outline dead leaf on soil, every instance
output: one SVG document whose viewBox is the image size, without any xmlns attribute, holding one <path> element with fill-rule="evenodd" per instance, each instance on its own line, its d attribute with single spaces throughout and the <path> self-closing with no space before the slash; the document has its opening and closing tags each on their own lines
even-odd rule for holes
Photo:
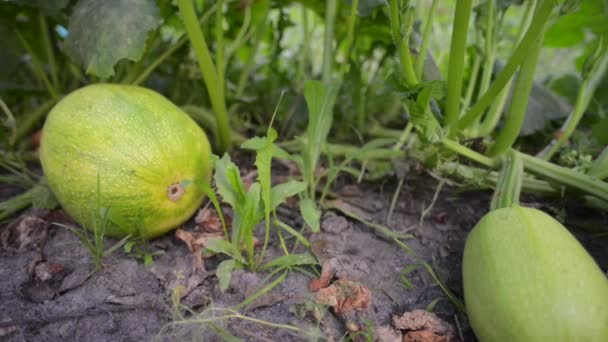
<svg viewBox="0 0 608 342">
<path fill-rule="evenodd" d="M 402 342 L 403 340 L 402 334 L 400 331 L 396 330 L 389 326 L 380 326 L 375 329 L 375 341 L 384 342 Z"/>
<path fill-rule="evenodd" d="M 438 317 L 434 314 L 424 310 L 415 310 L 405 313 L 401 316 L 393 316 L 393 324 L 396 329 L 403 330 L 405 334 L 403 340 L 405 342 L 450 342 L 455 340 L 455 330 L 451 325 Z"/>
<path fill-rule="evenodd" d="M 329 258 L 323 262 L 321 276 L 319 279 L 312 280 L 310 284 L 310 288 L 311 292 L 315 292 L 320 289 L 328 287 L 335 275 L 337 271 L 338 262 L 338 258 Z"/>
<path fill-rule="evenodd" d="M 202 249 L 206 247 L 209 240 L 214 239 L 222 239 L 224 235 L 223 232 L 213 233 L 202 233 L 189 231 L 178 229 L 175 234 L 176 238 L 185 242 L 188 248 L 194 257 L 193 264 L 193 268 L 198 271 L 203 272 L 205 271 L 205 267 L 203 262 Z"/>
<path fill-rule="evenodd" d="M 195 222 L 200 231 L 204 233 L 212 233 L 223 232 L 223 228 L 219 217 L 216 210 L 211 208 L 202 208 L 197 214 L 195 218 Z M 232 221 L 231 216 L 223 214 L 227 228 L 231 227 Z"/>
<path fill-rule="evenodd" d="M 322 288 L 315 292 L 315 301 L 320 304 L 324 304 L 332 307 L 337 314 L 353 310 L 363 310 L 367 308 L 371 302 L 371 291 L 361 283 L 342 278 L 333 283 L 328 287 Z"/>
<path fill-rule="evenodd" d="M 0 232 L 0 249 L 13 252 L 22 252 L 31 248 L 38 248 L 46 241 L 48 229 L 51 226 L 49 222 L 38 217 L 30 215 L 23 215 L 13 222 Z"/>
</svg>

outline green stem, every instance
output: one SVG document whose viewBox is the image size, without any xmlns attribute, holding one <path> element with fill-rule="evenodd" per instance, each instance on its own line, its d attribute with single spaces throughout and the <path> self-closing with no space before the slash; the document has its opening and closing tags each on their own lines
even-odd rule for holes
<svg viewBox="0 0 608 342">
<path fill-rule="evenodd" d="M 344 67 L 349 66 L 350 55 L 355 36 L 354 34 L 355 28 L 357 21 L 357 17 L 359 2 L 359 0 L 352 0 L 347 26 L 347 35 L 345 39 L 344 46 L 345 58 Z"/>
<path fill-rule="evenodd" d="M 487 9 L 488 13 L 485 31 L 484 44 L 484 66 L 479 90 L 479 94 L 485 93 L 489 87 L 494 68 L 496 48 L 495 29 L 496 14 L 495 5 L 495 0 L 489 0 L 487 3 Z"/>
<path fill-rule="evenodd" d="M 400 74 L 402 79 L 408 87 L 412 87 L 418 84 L 416 74 L 414 69 L 409 47 L 409 38 L 413 23 L 413 13 L 411 8 L 408 8 L 405 14 L 405 19 L 403 23 L 401 22 L 400 13 L 400 0 L 390 0 L 390 18 L 391 30 L 394 42 L 398 50 L 400 66 Z"/>
<path fill-rule="evenodd" d="M 306 73 L 307 68 L 311 59 L 310 52 L 311 40 L 311 36 L 309 28 L 309 21 L 308 10 L 305 5 L 301 5 L 300 10 L 301 8 L 302 31 L 302 35 L 303 39 L 300 52 L 299 57 L 297 76 L 298 84 L 303 84 L 304 80 L 307 78 Z"/>
<path fill-rule="evenodd" d="M 20 120 L 15 132 L 14 141 L 18 141 L 24 136 L 31 131 L 32 127 L 41 120 L 44 116 L 53 106 L 57 101 L 57 99 L 50 99 L 41 105 L 32 112 L 26 115 Z"/>
<path fill-rule="evenodd" d="M 519 205 L 519 199 L 522 186 L 523 176 L 523 162 L 517 153 L 513 149 L 511 152 L 506 155 L 502 165 L 502 168 L 491 203 L 491 210 L 516 206 Z"/>
<path fill-rule="evenodd" d="M 498 166 L 498 162 L 495 159 L 489 158 L 458 143 L 454 141 L 447 138 L 444 138 L 442 141 L 443 146 L 450 150 L 459 154 L 465 157 L 481 164 L 490 168 L 494 168 Z"/>
<path fill-rule="evenodd" d="M 486 92 L 459 122 L 460 129 L 466 128 L 472 123 L 487 109 L 511 78 L 518 67 L 529 55 L 530 49 L 534 46 L 541 35 L 554 7 L 556 6 L 558 0 L 543 0 L 536 12 L 529 28 L 526 34 L 519 44 L 503 69 L 497 76 L 495 80 Z"/>
<path fill-rule="evenodd" d="M 608 183 L 602 181 L 595 178 L 572 170 L 564 167 L 558 166 L 549 162 L 520 152 L 515 152 L 519 154 L 524 163 L 525 169 L 539 176 L 555 182 L 558 182 L 567 186 L 578 189 L 584 192 L 595 196 L 605 201 L 608 201 Z"/>
<path fill-rule="evenodd" d="M 30 206 L 32 203 L 34 191 L 34 186 L 32 188 L 23 193 L 13 197 L 0 203 L 0 222 L 10 217 L 14 214 Z"/>
<path fill-rule="evenodd" d="M 503 128 L 497 137 L 495 142 L 490 148 L 488 152 L 488 156 L 497 156 L 507 151 L 513 144 L 518 136 L 525 118 L 530 93 L 533 84 L 536 67 L 542 46 L 542 33 L 538 40 L 532 47 L 528 57 L 522 64 L 515 85 L 511 102 L 505 123 Z"/>
<path fill-rule="evenodd" d="M 39 22 L 42 40 L 50 70 L 51 78 L 53 86 L 57 89 L 59 87 L 59 83 L 57 73 L 57 69 L 55 57 L 49 33 L 48 23 L 47 22 L 46 17 L 40 10 L 39 15 Z"/>
<path fill-rule="evenodd" d="M 585 79 L 579 90 L 574 110 L 573 111 L 563 125 L 558 139 L 553 139 L 551 142 L 539 156 L 548 161 L 570 137 L 575 130 L 587 109 L 593 97 L 593 95 L 597 87 L 605 76 L 606 70 L 608 70 L 608 47 L 603 52 L 601 57 L 593 67 L 587 79 Z"/>
<path fill-rule="evenodd" d="M 424 25 L 421 47 L 417 58 L 415 62 L 415 74 L 418 80 L 423 79 L 423 74 L 425 61 L 427 56 L 428 47 L 430 42 L 430 34 L 431 34 L 434 15 L 438 1 L 439 0 L 432 0 L 431 8 L 429 10 L 426 21 Z"/>
<path fill-rule="evenodd" d="M 164 52 L 153 61 L 132 83 L 134 85 L 139 85 L 147 79 L 150 75 L 160 64 L 174 53 L 180 48 L 187 42 L 187 37 L 182 37 L 179 41 L 170 48 Z"/>
<path fill-rule="evenodd" d="M 334 25 L 338 5 L 337 0 L 327 0 L 326 5 L 324 48 L 323 51 L 323 67 L 322 78 L 324 83 L 330 82 L 332 77 L 333 51 Z"/>
<path fill-rule="evenodd" d="M 448 85 L 446 103 L 445 128 L 447 128 L 449 137 L 454 137 L 458 130 L 453 127 L 457 124 L 459 117 L 459 109 L 462 93 L 462 83 L 463 79 L 465 58 L 468 27 L 470 16 L 472 9 L 472 0 L 459 0 L 456 4 L 455 16 L 453 24 L 453 32 L 451 42 L 448 72 Z"/>
<path fill-rule="evenodd" d="M 201 72 L 208 91 L 211 102 L 216 118 L 218 129 L 217 142 L 219 153 L 222 153 L 229 149 L 231 140 L 230 135 L 230 128 L 224 93 L 224 85 L 219 83 L 220 79 L 210 53 L 202 31 L 199 25 L 194 9 L 192 0 L 176 0 L 192 45 L 198 59 Z"/>
<path fill-rule="evenodd" d="M 462 106 L 461 114 L 464 114 L 464 112 L 468 107 L 471 101 L 473 95 L 473 91 L 474 91 L 477 84 L 477 80 L 481 64 L 481 59 L 479 54 L 475 54 L 471 72 Z"/>
<path fill-rule="evenodd" d="M 38 79 L 44 84 L 52 98 L 58 98 L 59 96 L 57 91 L 53 85 L 50 82 L 44 70 L 40 61 L 25 38 L 21 35 L 20 31 L 16 30 L 16 34 L 23 45 L 28 54 L 31 56 L 32 64 L 34 68 L 35 73 Z"/>
<path fill-rule="evenodd" d="M 224 0 L 217 0 L 216 20 L 215 25 L 215 31 L 216 47 L 215 51 L 216 55 L 216 61 L 218 80 L 219 82 L 217 86 L 222 86 L 222 92 L 225 92 L 225 79 L 224 72 L 225 74 L 224 65 L 224 35 L 223 31 L 224 11 L 223 13 L 224 5 Z"/>
<path fill-rule="evenodd" d="M 511 77 L 492 104 L 488 112 L 484 118 L 477 132 L 476 136 L 480 137 L 484 137 L 492 133 L 497 126 L 504 109 L 511 87 L 513 80 Z M 529 0 L 526 4 L 516 40 L 516 44 L 520 42 L 523 38 L 531 22 L 536 6 L 537 0 Z M 493 63 L 490 67 L 492 71 L 494 67 Z M 483 92 L 487 91 L 486 87 Z"/>
</svg>

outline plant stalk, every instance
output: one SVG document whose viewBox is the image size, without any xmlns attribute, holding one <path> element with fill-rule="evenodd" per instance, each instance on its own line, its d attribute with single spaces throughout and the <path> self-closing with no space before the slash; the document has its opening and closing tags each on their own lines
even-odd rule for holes
<svg viewBox="0 0 608 342">
<path fill-rule="evenodd" d="M 554 7 L 558 4 L 557 0 L 542 0 L 542 2 L 536 11 L 530 27 L 503 69 L 497 76 L 495 80 L 486 92 L 458 123 L 460 129 L 465 129 L 477 119 L 490 105 L 512 77 L 518 67 L 528 56 L 530 50 L 541 35 Z"/>
<path fill-rule="evenodd" d="M 202 31 L 197 20 L 192 0 L 176 0 L 188 35 L 199 62 L 199 66 L 208 92 L 215 115 L 218 129 L 217 146 L 220 154 L 229 149 L 231 140 L 230 133 L 230 128 L 224 93 L 224 85 L 219 83 L 220 79 L 216 68 L 214 64 Z"/>
<path fill-rule="evenodd" d="M 472 0 L 459 0 L 456 4 L 455 17 L 453 23 L 453 32 L 451 42 L 448 73 L 448 85 L 446 103 L 446 113 L 444 125 L 448 132 L 448 137 L 454 137 L 458 131 L 457 127 L 453 127 L 457 124 L 459 117 L 459 109 L 462 93 L 462 83 L 463 79 L 468 27 L 470 17 L 472 10 Z"/>
</svg>

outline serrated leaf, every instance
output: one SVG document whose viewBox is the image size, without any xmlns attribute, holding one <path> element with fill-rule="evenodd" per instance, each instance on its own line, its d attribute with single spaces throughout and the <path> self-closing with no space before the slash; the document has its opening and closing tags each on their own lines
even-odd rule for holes
<svg viewBox="0 0 608 342">
<path fill-rule="evenodd" d="M 123 59 L 137 61 L 141 58 L 144 50 L 148 33 L 159 25 L 158 9 L 154 0 L 80 0 L 75 7 L 69 20 L 68 30 L 69 34 L 66 40 L 66 47 L 71 56 L 84 66 L 87 73 L 103 78 L 107 78 L 114 75 L 114 64 Z"/>
<path fill-rule="evenodd" d="M 270 207 L 272 211 L 275 209 L 288 198 L 302 192 L 306 190 L 307 183 L 299 181 L 292 180 L 278 185 L 272 188 L 271 195 L 271 203 Z"/>
<path fill-rule="evenodd" d="M 286 268 L 295 266 L 308 265 L 314 265 L 318 264 L 317 259 L 309 253 L 307 252 L 300 254 L 294 254 L 286 255 L 279 257 L 264 265 L 263 264 L 262 270 L 278 267 Z"/>
<path fill-rule="evenodd" d="M 311 229 L 314 233 L 318 233 L 320 230 L 320 216 L 321 214 L 319 210 L 316 206 L 313 200 L 309 198 L 305 198 L 300 201 L 300 210 L 303 218 L 305 222 Z"/>
<path fill-rule="evenodd" d="M 228 154 L 224 154 L 223 157 L 215 162 L 215 168 L 214 179 L 219 193 L 222 197 L 223 201 L 231 205 L 235 209 L 239 207 L 243 204 L 245 197 L 245 193 L 244 186 L 240 177 L 240 172 L 238 168 L 231 160 Z"/>
<path fill-rule="evenodd" d="M 421 85 L 416 96 L 416 101 L 408 98 L 405 101 L 407 105 L 412 123 L 416 129 L 419 137 L 425 142 L 434 143 L 441 141 L 443 137 L 443 132 L 438 121 L 430 110 L 430 106 L 431 100 L 442 98 L 445 94 L 445 82 L 441 81 L 430 81 Z"/>
<path fill-rule="evenodd" d="M 228 288 L 230 284 L 231 274 L 235 266 L 235 259 L 229 259 L 221 262 L 218 266 L 216 271 L 216 275 L 218 279 L 219 287 L 220 291 L 223 292 Z"/>
</svg>

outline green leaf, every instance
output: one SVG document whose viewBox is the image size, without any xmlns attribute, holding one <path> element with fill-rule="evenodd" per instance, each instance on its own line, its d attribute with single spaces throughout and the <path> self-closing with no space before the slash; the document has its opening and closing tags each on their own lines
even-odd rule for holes
<svg viewBox="0 0 608 342">
<path fill-rule="evenodd" d="M 608 115 L 594 125 L 592 127 L 592 134 L 595 139 L 599 144 L 604 145 L 608 145 Z"/>
<path fill-rule="evenodd" d="M 311 229 L 314 233 L 318 233 L 320 230 L 320 216 L 321 214 L 319 210 L 316 206 L 313 200 L 309 198 L 305 198 L 300 201 L 300 210 L 303 218 L 305 222 Z"/>
<path fill-rule="evenodd" d="M 245 261 L 241 254 L 239 250 L 234 248 L 232 244 L 231 244 L 226 240 L 222 238 L 218 238 L 216 239 L 209 239 L 206 244 L 205 248 L 215 253 L 220 253 L 225 254 L 241 262 L 245 262 Z"/>
<path fill-rule="evenodd" d="M 293 180 L 280 184 L 279 184 L 272 188 L 271 195 L 271 204 L 270 206 L 271 210 L 274 210 L 288 198 L 302 192 L 306 190 L 307 184 L 304 182 Z"/>
<path fill-rule="evenodd" d="M 235 259 L 229 259 L 221 262 L 218 266 L 216 271 L 216 275 L 218 279 L 219 288 L 222 293 L 228 288 L 230 284 L 231 274 L 235 266 Z"/>
<path fill-rule="evenodd" d="M 33 188 L 32 195 L 32 206 L 36 209 L 52 209 L 56 208 L 59 204 L 56 198 L 48 187 L 44 185 L 37 185 Z"/>
<path fill-rule="evenodd" d="M 553 47 L 571 47 L 584 41 L 587 34 L 592 32 L 598 35 L 604 35 L 608 34 L 608 16 L 607 9 L 602 0 L 584 0 L 578 9 L 557 19 L 551 27 L 546 31 L 544 44 Z"/>
<path fill-rule="evenodd" d="M 148 267 L 152 265 L 154 261 L 153 259 L 153 255 L 149 253 L 145 253 L 144 256 L 144 265 Z"/>
<path fill-rule="evenodd" d="M 339 87 L 335 84 L 325 84 L 319 81 L 310 80 L 305 82 L 304 93 L 309 113 L 309 118 L 306 133 L 307 138 L 305 150 L 303 154 L 304 159 L 305 179 L 309 184 L 313 184 L 314 174 L 320 154 L 326 143 L 328 133 L 332 125 L 333 117 L 333 110 Z"/>
<path fill-rule="evenodd" d="M 114 75 L 114 65 L 122 59 L 137 61 L 141 58 L 144 51 L 148 33 L 156 28 L 160 21 L 156 4 L 153 0 L 80 0 L 75 7 L 70 18 L 68 28 L 69 34 L 66 40 L 66 47 L 71 56 L 84 66 L 88 74 L 92 74 L 102 78 L 107 78 Z"/>
<path fill-rule="evenodd" d="M 441 141 L 444 134 L 438 121 L 430 110 L 430 102 L 434 99 L 441 99 L 445 93 L 445 82 L 441 81 L 432 81 L 423 83 L 418 89 L 418 93 L 415 101 L 411 99 L 406 99 L 406 103 L 408 107 L 411 120 L 420 138 L 425 142 L 434 143 Z"/>
<path fill-rule="evenodd" d="M 288 268 L 290 267 L 304 265 L 314 265 L 318 264 L 316 258 L 307 252 L 300 254 L 293 254 L 281 256 L 262 266 L 262 270 L 264 270 L 276 267 Z"/>
<path fill-rule="evenodd" d="M 240 177 L 240 172 L 237 166 L 230 160 L 230 156 L 225 153 L 223 157 L 215 162 L 215 168 L 214 179 L 219 193 L 222 197 L 223 201 L 231 205 L 232 208 L 236 210 L 238 208 L 244 203 L 245 197 L 245 193 L 244 186 Z"/>
</svg>

